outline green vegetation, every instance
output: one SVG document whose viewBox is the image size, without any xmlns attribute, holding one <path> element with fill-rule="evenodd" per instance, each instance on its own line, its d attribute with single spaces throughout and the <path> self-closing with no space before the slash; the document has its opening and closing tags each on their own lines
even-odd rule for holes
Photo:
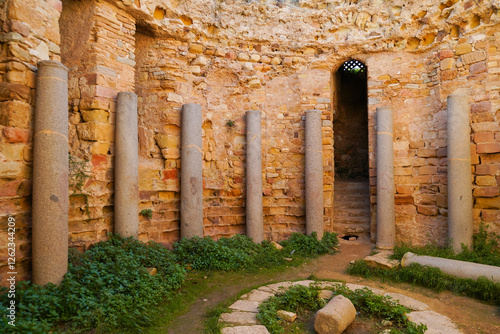
<svg viewBox="0 0 500 334">
<path fill-rule="evenodd" d="M 407 244 L 401 244 L 396 247 L 395 246 L 393 258 L 400 260 L 406 252 L 411 252 L 420 255 L 425 255 L 452 259 L 496 266 L 500 266 L 500 237 L 494 233 L 488 233 L 487 228 L 488 227 L 481 223 L 478 233 L 474 234 L 473 239 L 473 246 L 471 250 L 463 246 L 462 252 L 456 255 L 450 247 L 441 247 L 435 244 L 432 244 L 421 247 L 414 246 Z"/>
<path fill-rule="evenodd" d="M 141 215 L 149 219 L 153 218 L 152 217 L 152 209 L 144 209 L 140 211 L 140 215 Z"/>
<path fill-rule="evenodd" d="M 395 282 L 407 282 L 423 286 L 438 291 L 448 290 L 459 295 L 464 295 L 498 305 L 500 305 L 500 285 L 482 277 L 477 280 L 459 278 L 449 275 L 443 273 L 437 268 L 422 266 L 418 264 L 411 264 L 411 266 L 388 270 L 370 267 L 360 259 L 347 268 L 347 272 L 352 275 L 362 276 L 366 278 L 375 277 Z"/>
<path fill-rule="evenodd" d="M 186 269 L 201 270 L 230 270 L 270 268 L 277 265 L 300 263 L 301 256 L 295 256 L 291 263 L 284 259 L 303 245 L 299 242 L 294 242 L 283 250 L 278 250 L 269 242 L 255 244 L 247 237 L 239 235 L 214 241 L 209 238 L 184 239 L 175 244 L 173 252 L 155 242 L 143 243 L 139 241 L 114 235 L 107 241 L 98 243 L 92 246 L 83 254 L 76 251 L 70 252 L 70 260 L 68 272 L 59 286 L 49 284 L 43 287 L 24 282 L 18 283 L 16 293 L 16 326 L 14 332 L 12 327 L 7 325 L 6 311 L 10 301 L 5 293 L 0 294 L 0 311 L 4 315 L 0 324 L 0 332 L 31 333 L 46 333 L 51 331 L 66 332 L 82 332 L 93 330 L 97 333 L 137 333 L 152 325 L 158 317 L 159 313 L 169 309 L 168 300 L 173 301 L 172 312 L 182 309 L 181 287 L 191 284 L 186 280 Z M 318 241 L 315 236 L 308 236 L 301 240 L 321 252 L 326 251 L 320 245 L 336 245 L 336 234 L 326 234 L 322 241 Z M 157 273 L 151 276 L 146 268 L 157 268 Z M 195 297 L 193 294 L 188 302 L 193 302 Z M 335 249 L 325 249 L 330 253 Z"/>
<path fill-rule="evenodd" d="M 277 310 L 285 310 L 297 313 L 298 317 L 304 321 L 314 313 L 325 305 L 325 301 L 319 297 L 319 291 L 323 288 L 313 285 L 306 287 L 300 285 L 296 285 L 291 287 L 286 291 L 279 293 L 265 301 L 259 307 L 259 313 L 257 317 L 267 328 L 272 334 L 289 333 L 303 333 L 305 329 L 295 323 L 289 324 L 277 316 Z M 420 333 L 424 333 L 426 329 L 426 325 L 417 325 L 407 319 L 406 315 L 410 310 L 394 301 L 389 297 L 377 295 L 367 288 L 353 291 L 344 286 L 334 286 L 326 289 L 332 290 L 335 295 L 342 295 L 351 300 L 361 317 L 382 320 L 390 321 L 392 326 L 386 328 L 391 330 L 391 333 L 408 333 L 413 334 Z"/>
</svg>

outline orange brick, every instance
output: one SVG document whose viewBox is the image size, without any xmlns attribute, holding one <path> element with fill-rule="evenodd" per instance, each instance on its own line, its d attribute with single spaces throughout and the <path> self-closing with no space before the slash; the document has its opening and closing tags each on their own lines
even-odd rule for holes
<svg viewBox="0 0 500 334">
<path fill-rule="evenodd" d="M 437 174 L 438 168 L 435 166 L 423 166 L 425 167 L 420 167 L 418 170 L 419 175 L 432 175 Z"/>
<path fill-rule="evenodd" d="M 499 195 L 500 195 L 499 190 L 499 188 L 495 186 L 496 187 L 479 187 L 474 189 L 473 191 L 473 195 L 476 197 L 495 197 Z"/>
<path fill-rule="evenodd" d="M 481 154 L 482 153 L 499 153 L 500 151 L 500 142 L 492 142 L 490 143 L 478 143 L 477 146 L 477 153 Z"/>
<path fill-rule="evenodd" d="M 477 165 L 476 168 L 475 174 L 480 175 L 496 175 L 499 171 L 499 165 L 486 165 L 480 164 L 482 165 Z"/>
</svg>

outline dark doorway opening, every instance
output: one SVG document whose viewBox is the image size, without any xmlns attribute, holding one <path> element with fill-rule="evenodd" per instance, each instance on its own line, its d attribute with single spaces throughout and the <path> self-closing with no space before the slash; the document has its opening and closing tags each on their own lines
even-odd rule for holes
<svg viewBox="0 0 500 334">
<path fill-rule="evenodd" d="M 335 115 L 334 130 L 335 160 L 335 178 L 342 180 L 353 180 L 368 179 L 368 123 L 367 100 L 367 68 L 363 63 L 357 60 L 350 60 L 343 63 L 336 73 L 337 110 Z"/>
<path fill-rule="evenodd" d="M 343 63 L 334 75 L 335 82 L 336 112 L 334 116 L 334 154 L 335 172 L 334 195 L 334 230 L 343 238 L 347 240 L 353 240 L 359 236 L 370 234 L 369 158 L 368 139 L 367 74 L 367 67 L 360 61 L 352 59 Z"/>
</svg>

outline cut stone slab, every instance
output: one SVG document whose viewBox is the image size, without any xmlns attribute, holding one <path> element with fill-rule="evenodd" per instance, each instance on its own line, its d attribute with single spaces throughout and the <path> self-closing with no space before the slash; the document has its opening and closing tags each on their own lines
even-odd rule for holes
<svg viewBox="0 0 500 334">
<path fill-rule="evenodd" d="M 356 314 L 356 309 L 350 300 L 342 295 L 338 295 L 329 301 L 326 306 L 319 310 L 316 314 L 314 328 L 318 334 L 340 334 L 354 321 Z"/>
<path fill-rule="evenodd" d="M 281 287 L 285 289 L 288 289 L 292 284 L 292 282 L 286 281 L 288 282 L 284 282 L 276 283 L 265 286 L 267 288 L 266 290 L 262 290 L 263 287 L 259 288 L 259 290 L 264 291 L 268 290 L 269 288 L 271 292 L 276 293 L 274 292 L 279 292 Z"/>
<path fill-rule="evenodd" d="M 238 300 L 228 308 L 233 309 L 239 311 L 249 312 L 258 313 L 258 307 L 260 303 L 256 301 L 242 300 Z"/>
<path fill-rule="evenodd" d="M 253 325 L 258 323 L 256 317 L 256 313 L 250 312 L 233 312 L 231 313 L 225 313 L 221 314 L 219 321 L 221 322 L 225 322 L 229 324 L 242 325 Z"/>
<path fill-rule="evenodd" d="M 327 299 L 328 300 L 332 298 L 334 294 L 334 292 L 330 290 L 321 290 L 319 293 L 319 297 L 323 299 Z"/>
<path fill-rule="evenodd" d="M 295 313 L 283 310 L 278 310 L 277 313 L 278 317 L 288 322 L 292 322 L 296 320 L 297 316 L 297 314 Z"/>
<path fill-rule="evenodd" d="M 392 298 L 397 301 L 398 301 L 398 303 L 412 310 L 417 311 L 424 311 L 429 309 L 428 305 L 424 303 L 414 299 L 401 294 L 395 293 L 385 293 L 384 295 Z"/>
<path fill-rule="evenodd" d="M 309 287 L 311 283 L 315 283 L 315 281 L 311 280 L 305 280 L 301 281 L 294 282 L 290 285 L 301 285 L 307 287 Z"/>
<path fill-rule="evenodd" d="M 388 252 L 386 251 L 370 256 L 366 257 L 364 260 L 367 265 L 372 267 L 384 269 L 389 269 L 400 266 L 400 261 L 396 260 L 392 260 L 388 257 L 392 255 L 392 252 Z"/>
<path fill-rule="evenodd" d="M 426 310 L 428 311 L 419 311 L 411 312 L 407 315 L 409 320 L 417 324 L 424 323 L 428 328 L 425 334 L 460 334 L 462 333 L 451 320 L 447 317 L 438 313 L 432 311 Z"/>
<path fill-rule="evenodd" d="M 317 285 L 322 288 L 336 287 L 341 286 L 342 286 L 342 283 L 340 282 L 329 282 L 324 281 L 320 282 L 317 282 Z"/>
<path fill-rule="evenodd" d="M 221 330 L 221 334 L 270 334 L 266 327 L 262 325 L 257 325 L 253 326 L 244 326 L 226 327 Z"/>
<path fill-rule="evenodd" d="M 348 283 L 347 282 L 346 287 L 353 291 L 357 290 L 358 289 L 362 289 L 367 288 L 373 292 L 373 293 L 382 295 L 383 293 L 384 295 L 385 291 L 380 289 L 373 288 L 362 285 Z"/>
<path fill-rule="evenodd" d="M 274 293 L 262 291 L 257 289 L 256 290 L 252 290 L 252 291 L 246 294 L 241 296 L 240 299 L 244 299 L 245 300 L 261 302 L 265 300 L 274 295 Z"/>
</svg>

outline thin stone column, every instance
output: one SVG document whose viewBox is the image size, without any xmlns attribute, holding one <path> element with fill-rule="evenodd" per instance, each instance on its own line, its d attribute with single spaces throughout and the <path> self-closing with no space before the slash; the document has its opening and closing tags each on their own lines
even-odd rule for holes
<svg viewBox="0 0 500 334">
<path fill-rule="evenodd" d="M 69 192 L 68 172 L 69 168 L 68 153 L 68 69 L 59 62 L 53 61 L 40 61 L 38 65 L 36 92 L 36 106 L 34 120 L 33 157 L 32 252 L 32 261 L 33 283 L 40 285 L 49 283 L 59 284 L 67 271 L 68 255 L 68 226 Z"/>
<path fill-rule="evenodd" d="M 202 114 L 200 104 L 190 103 L 183 105 L 182 109 L 181 130 L 181 237 L 185 237 L 190 238 L 196 236 L 203 237 L 203 196 L 202 173 Z"/>
<path fill-rule="evenodd" d="M 322 148 L 321 111 L 317 110 L 307 110 L 305 118 L 305 170 L 306 224 L 306 231 L 309 236 L 312 232 L 316 232 L 319 239 L 323 236 L 324 229 L 323 206 L 324 208 L 323 197 L 323 165 Z"/>
<path fill-rule="evenodd" d="M 450 95 L 447 100 L 448 106 L 447 130 L 448 174 L 448 221 L 449 237 L 452 247 L 455 252 L 460 252 L 462 243 L 470 248 L 472 246 L 473 232 L 473 206 L 471 176 L 470 141 L 469 112 L 469 108 L 466 95 Z"/>
<path fill-rule="evenodd" d="M 251 238 L 254 242 L 259 243 L 264 240 L 263 223 L 263 206 L 262 183 L 262 157 L 261 134 L 261 111 L 251 110 L 246 112 L 246 188 L 246 226 L 247 236 Z"/>
<path fill-rule="evenodd" d="M 379 107 L 377 110 L 377 132 L 376 155 L 377 177 L 377 240 L 376 245 L 378 249 L 393 249 L 395 242 L 395 227 L 394 166 L 393 141 L 393 113 L 391 107 Z"/>
<path fill-rule="evenodd" d="M 138 184 L 138 132 L 137 109 L 137 94 L 130 92 L 120 92 L 117 96 L 115 139 L 115 191 L 114 195 L 115 201 L 114 210 L 115 214 L 114 221 L 114 231 L 124 237 L 131 237 L 138 238 L 138 227 L 139 223 L 138 214 L 139 193 Z"/>
</svg>

